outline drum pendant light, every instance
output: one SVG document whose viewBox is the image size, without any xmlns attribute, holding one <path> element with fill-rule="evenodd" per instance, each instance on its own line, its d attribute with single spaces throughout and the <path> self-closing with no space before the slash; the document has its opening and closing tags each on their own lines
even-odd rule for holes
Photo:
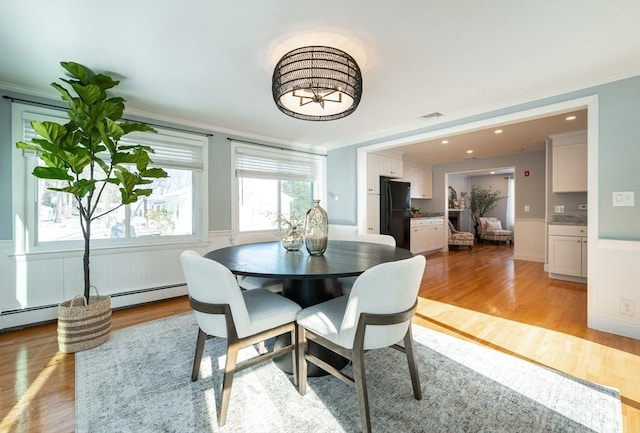
<svg viewBox="0 0 640 433">
<path fill-rule="evenodd" d="M 283 56 L 276 65 L 272 80 L 272 91 L 274 100 L 277 106 L 283 113 L 298 119 L 314 121 L 325 121 L 339 119 L 347 116 L 354 112 L 360 102 L 362 93 L 362 77 L 360 69 L 355 60 L 348 54 L 338 49 L 324 46 L 309 46 L 292 50 Z"/>
</svg>

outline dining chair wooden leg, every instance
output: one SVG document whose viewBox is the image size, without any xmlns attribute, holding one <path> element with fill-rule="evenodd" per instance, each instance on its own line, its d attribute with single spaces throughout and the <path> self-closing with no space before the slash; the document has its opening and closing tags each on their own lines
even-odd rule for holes
<svg viewBox="0 0 640 433">
<path fill-rule="evenodd" d="M 366 381 L 364 361 L 364 350 L 360 350 L 354 349 L 352 362 L 353 368 L 353 377 L 358 401 L 363 433 L 371 433 L 371 425 Z"/>
<path fill-rule="evenodd" d="M 307 347 L 307 343 L 305 335 L 305 330 L 302 326 L 296 325 L 296 334 L 297 342 L 295 350 L 297 354 L 297 361 L 296 359 L 298 378 L 298 388 L 300 395 L 306 395 L 307 379 L 307 363 L 305 357 Z"/>
<path fill-rule="evenodd" d="M 293 376 L 294 386 L 297 386 L 299 382 L 299 375 L 298 373 L 299 369 L 297 364 L 299 348 L 298 341 L 298 327 L 294 326 L 290 334 L 291 342 L 294 342 L 294 349 L 291 353 L 292 358 Z"/>
<path fill-rule="evenodd" d="M 404 338 L 405 353 L 407 358 L 409 370 L 411 378 L 414 394 L 415 399 L 420 400 L 422 399 L 422 396 L 420 383 L 416 360 L 412 335 L 412 328 L 410 324 Z"/>
<path fill-rule="evenodd" d="M 218 425 L 221 427 L 225 425 L 230 399 L 234 374 L 236 366 L 239 347 L 237 342 L 228 341 L 228 344 L 226 358 L 223 381 L 220 409 L 220 413 L 218 419 Z"/>
<path fill-rule="evenodd" d="M 193 363 L 191 379 L 193 381 L 197 381 L 204 348 L 205 343 L 207 338 L 207 334 L 199 328 L 198 333 Z"/>
</svg>

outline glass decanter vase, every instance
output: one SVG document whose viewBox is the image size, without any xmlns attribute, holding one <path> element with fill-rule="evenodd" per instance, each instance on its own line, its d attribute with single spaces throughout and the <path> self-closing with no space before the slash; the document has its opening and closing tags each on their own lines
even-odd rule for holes
<svg viewBox="0 0 640 433">
<path fill-rule="evenodd" d="M 319 204 L 320 200 L 314 200 L 314 206 L 307 212 L 305 220 L 304 237 L 305 245 L 307 250 L 310 255 L 322 255 L 325 251 L 327 247 L 328 237 L 328 217 L 326 212 Z"/>
<path fill-rule="evenodd" d="M 297 226 L 292 226 L 281 240 L 282 246 L 288 251 L 298 251 L 301 247 L 303 243 L 303 236 L 299 231 Z"/>
</svg>

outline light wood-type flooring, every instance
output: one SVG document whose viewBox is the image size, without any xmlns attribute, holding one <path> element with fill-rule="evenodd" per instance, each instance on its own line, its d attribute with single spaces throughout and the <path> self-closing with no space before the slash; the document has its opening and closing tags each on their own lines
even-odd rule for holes
<svg viewBox="0 0 640 433">
<path fill-rule="evenodd" d="M 619 389 L 622 397 L 624 433 L 640 432 L 640 341 L 591 330 L 586 327 L 586 286 L 548 279 L 541 263 L 512 260 L 513 248 L 506 245 L 477 245 L 471 253 L 464 250 L 429 255 L 421 289 L 416 323 L 481 344 L 572 375 Z M 0 334 L 0 432 L 74 432 L 74 402 L 75 392 L 74 355 L 58 353 L 55 323 Z M 113 312 L 113 329 L 122 329 L 142 322 L 188 311 L 189 307 L 185 297 Z"/>
</svg>

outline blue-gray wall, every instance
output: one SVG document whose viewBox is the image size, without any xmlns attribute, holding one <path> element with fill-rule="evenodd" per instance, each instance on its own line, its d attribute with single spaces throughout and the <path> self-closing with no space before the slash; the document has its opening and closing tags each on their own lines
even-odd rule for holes
<svg viewBox="0 0 640 433">
<path fill-rule="evenodd" d="M 344 165 L 347 159 L 353 161 L 354 171 L 357 149 L 361 147 L 475 122 L 584 97 L 598 95 L 599 158 L 598 177 L 599 201 L 599 237 L 609 239 L 640 240 L 640 176 L 637 171 L 640 164 L 640 75 L 631 78 L 510 107 L 382 139 L 356 144 L 348 148 L 352 154 L 350 159 L 344 148 L 328 153 L 328 176 L 346 176 Z M 516 218 L 545 218 L 544 207 L 544 187 L 540 188 L 539 182 L 544 183 L 544 172 L 533 171 L 528 179 L 523 177 L 522 165 L 516 164 Z M 340 204 L 328 203 L 328 212 L 330 216 L 335 212 L 344 213 L 340 208 L 349 205 L 356 207 L 356 193 L 347 182 L 344 189 L 341 184 L 335 183 L 333 193 L 340 196 Z M 443 171 L 436 165 L 433 172 L 433 196 L 432 205 L 439 210 L 442 206 L 444 195 Z M 637 198 L 635 207 L 612 207 L 611 195 L 613 191 L 635 191 Z M 469 167 L 461 165 L 459 170 L 454 164 L 446 166 L 447 171 L 467 171 Z M 530 201 L 531 211 L 527 214 L 523 214 L 523 197 Z M 537 165 L 541 156 L 532 153 L 525 156 L 533 158 L 530 162 Z M 505 160 L 503 166 L 515 165 Z M 349 223 L 356 224 L 355 218 Z"/>
<path fill-rule="evenodd" d="M 232 215 L 231 208 L 232 204 L 231 189 L 232 174 L 231 159 L 231 144 L 228 138 L 242 140 L 244 137 L 190 128 L 194 133 L 212 134 L 209 138 L 209 178 L 208 186 L 209 202 L 209 230 L 230 230 L 232 226 Z M 15 145 L 12 141 L 11 132 L 11 101 L 3 98 L 0 101 L 0 204 L 0 240 L 9 240 L 13 239 L 12 212 L 12 181 L 11 170 L 12 152 Z M 0 89 L 1 95 L 58 106 L 64 108 L 65 106 L 62 102 L 25 95 Z M 184 128 L 179 125 L 142 118 L 138 116 L 124 116 L 130 119 L 154 124 L 171 128 Z M 259 144 L 276 145 L 272 143 L 264 142 Z"/>
<path fill-rule="evenodd" d="M 357 187 L 356 156 L 359 147 L 478 121 L 574 99 L 594 95 L 599 95 L 599 234 L 600 238 L 640 240 L 640 176 L 637 171 L 640 164 L 640 76 L 486 113 L 404 134 L 333 150 L 328 153 L 327 164 L 329 200 L 326 205 L 332 224 L 356 224 Z M 213 131 L 214 136 L 210 138 L 209 157 L 210 166 L 209 179 L 209 230 L 231 230 L 231 153 L 227 135 L 217 134 Z M 0 99 L 0 213 L 0 240 L 12 240 L 11 153 L 14 145 L 11 141 L 11 103 L 4 99 Z M 532 154 L 524 154 L 527 159 L 523 165 L 506 161 L 498 166 L 516 166 L 516 218 L 544 218 L 544 188 L 540 192 L 537 168 L 528 179 L 522 176 L 522 167 L 538 163 L 539 156 Z M 462 166 L 458 169 L 450 165 L 446 167 L 434 167 L 434 197 L 431 202 L 440 212 L 444 202 L 443 171 L 467 171 L 471 167 Z M 615 191 L 636 191 L 636 207 L 612 207 L 611 194 Z M 532 212 L 523 215 L 523 198 L 527 198 Z M 339 199 L 333 200 L 332 195 Z"/>
</svg>

